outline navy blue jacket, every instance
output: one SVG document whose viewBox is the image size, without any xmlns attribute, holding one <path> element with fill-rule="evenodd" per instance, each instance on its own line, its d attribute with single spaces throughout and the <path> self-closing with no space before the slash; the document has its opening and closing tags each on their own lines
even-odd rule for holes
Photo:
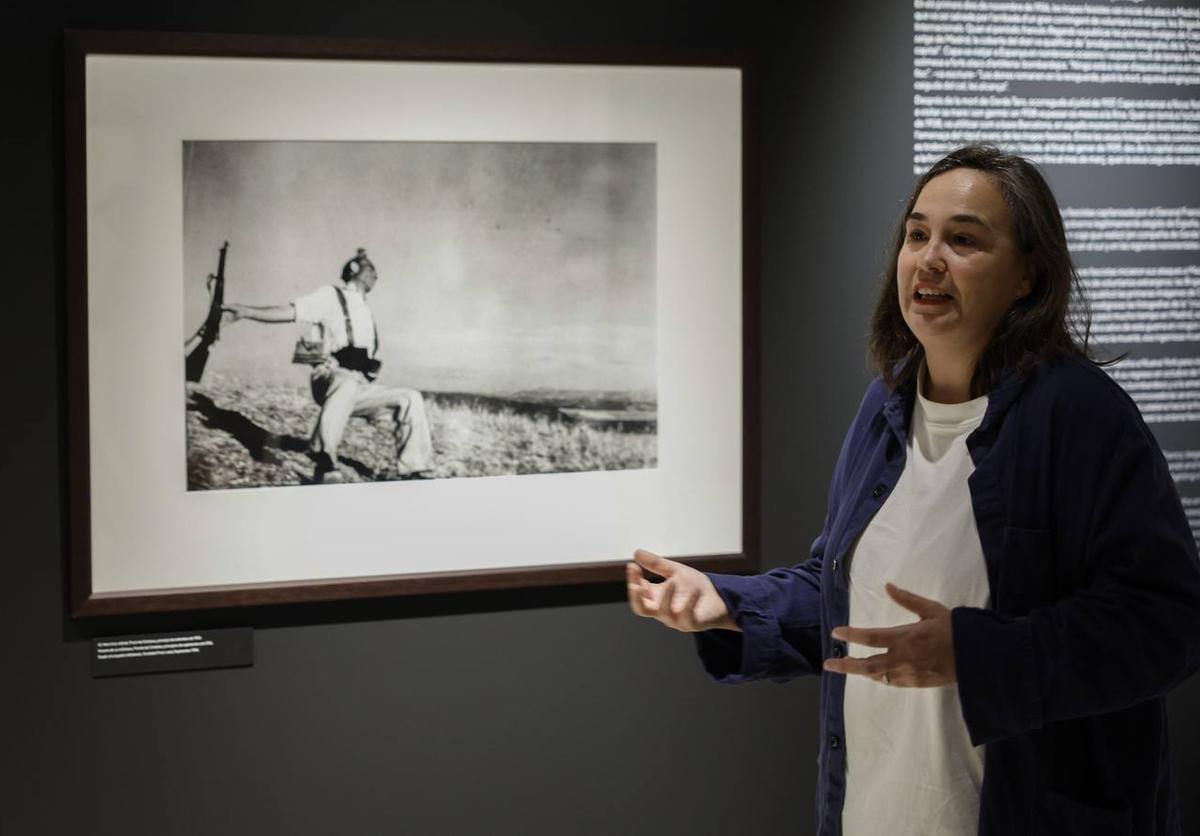
<svg viewBox="0 0 1200 836">
<path fill-rule="evenodd" d="M 1200 667 L 1200 557 L 1163 455 L 1129 396 L 1096 365 L 1078 358 L 1064 357 L 1037 365 L 1026 377 L 1008 372 L 990 395 L 983 421 L 965 440 L 976 469 L 967 481 L 990 584 L 990 608 L 957 607 L 952 610 L 957 684 L 964 720 L 974 745 L 986 744 L 979 835 L 1177 834 L 1181 831 L 1167 748 L 1166 692 Z M 914 387 L 892 391 L 878 379 L 871 384 L 846 437 L 833 475 L 827 517 L 807 562 L 755 576 L 710 575 L 742 632 L 712 631 L 696 634 L 702 660 L 709 673 L 724 683 L 822 673 L 822 659 L 845 654 L 845 643 L 831 640 L 832 627 L 848 624 L 848 560 L 853 544 L 899 480 L 905 461 Z M 817 831 L 823 836 L 838 834 L 845 789 L 843 675 L 822 674 Z"/>
</svg>

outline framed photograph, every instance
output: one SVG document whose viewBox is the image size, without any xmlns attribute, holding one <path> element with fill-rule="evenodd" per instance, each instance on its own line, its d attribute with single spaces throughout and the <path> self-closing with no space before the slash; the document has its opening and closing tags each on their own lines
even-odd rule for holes
<svg viewBox="0 0 1200 836">
<path fill-rule="evenodd" d="M 619 581 L 635 547 L 644 547 L 707 569 L 740 570 L 757 567 L 757 305 L 748 150 L 748 65 L 740 55 L 412 46 L 394 41 L 75 31 L 66 34 L 67 354 L 72 612 L 76 617 L 364 597 Z"/>
</svg>

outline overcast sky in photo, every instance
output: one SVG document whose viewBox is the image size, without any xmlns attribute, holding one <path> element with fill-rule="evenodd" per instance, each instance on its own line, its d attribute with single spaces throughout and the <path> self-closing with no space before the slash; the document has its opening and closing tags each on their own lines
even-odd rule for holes
<svg viewBox="0 0 1200 836">
<path fill-rule="evenodd" d="M 380 330 L 383 379 L 428 390 L 504 393 L 532 389 L 655 391 L 656 153 L 653 144 L 208 141 L 183 143 L 185 338 L 202 322 L 209 301 L 203 279 L 216 270 L 219 245 L 227 240 L 226 301 L 265 305 L 286 303 L 324 284 L 338 283 L 342 265 L 364 246 L 381 277 L 369 300 Z M 217 369 L 285 373 L 302 326 L 239 322 L 224 328 L 210 363 Z"/>
</svg>

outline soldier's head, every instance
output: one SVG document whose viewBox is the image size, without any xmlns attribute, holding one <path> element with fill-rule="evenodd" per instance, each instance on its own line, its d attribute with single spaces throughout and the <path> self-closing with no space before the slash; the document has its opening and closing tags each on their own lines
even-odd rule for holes
<svg viewBox="0 0 1200 836">
<path fill-rule="evenodd" d="M 355 256 L 344 265 L 341 277 L 343 282 L 347 284 L 357 281 L 360 285 L 364 293 L 369 293 L 373 288 L 378 278 L 377 272 L 375 267 L 368 257 L 364 248 L 358 248 Z"/>
</svg>

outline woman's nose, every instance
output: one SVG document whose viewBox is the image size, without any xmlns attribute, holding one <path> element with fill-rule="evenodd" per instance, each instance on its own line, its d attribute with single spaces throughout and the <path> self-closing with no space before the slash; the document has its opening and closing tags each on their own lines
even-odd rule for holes
<svg viewBox="0 0 1200 836">
<path fill-rule="evenodd" d="M 921 250 L 917 265 L 920 270 L 931 272 L 943 272 L 947 266 L 942 251 L 942 243 L 936 239 L 931 239 Z"/>
</svg>

